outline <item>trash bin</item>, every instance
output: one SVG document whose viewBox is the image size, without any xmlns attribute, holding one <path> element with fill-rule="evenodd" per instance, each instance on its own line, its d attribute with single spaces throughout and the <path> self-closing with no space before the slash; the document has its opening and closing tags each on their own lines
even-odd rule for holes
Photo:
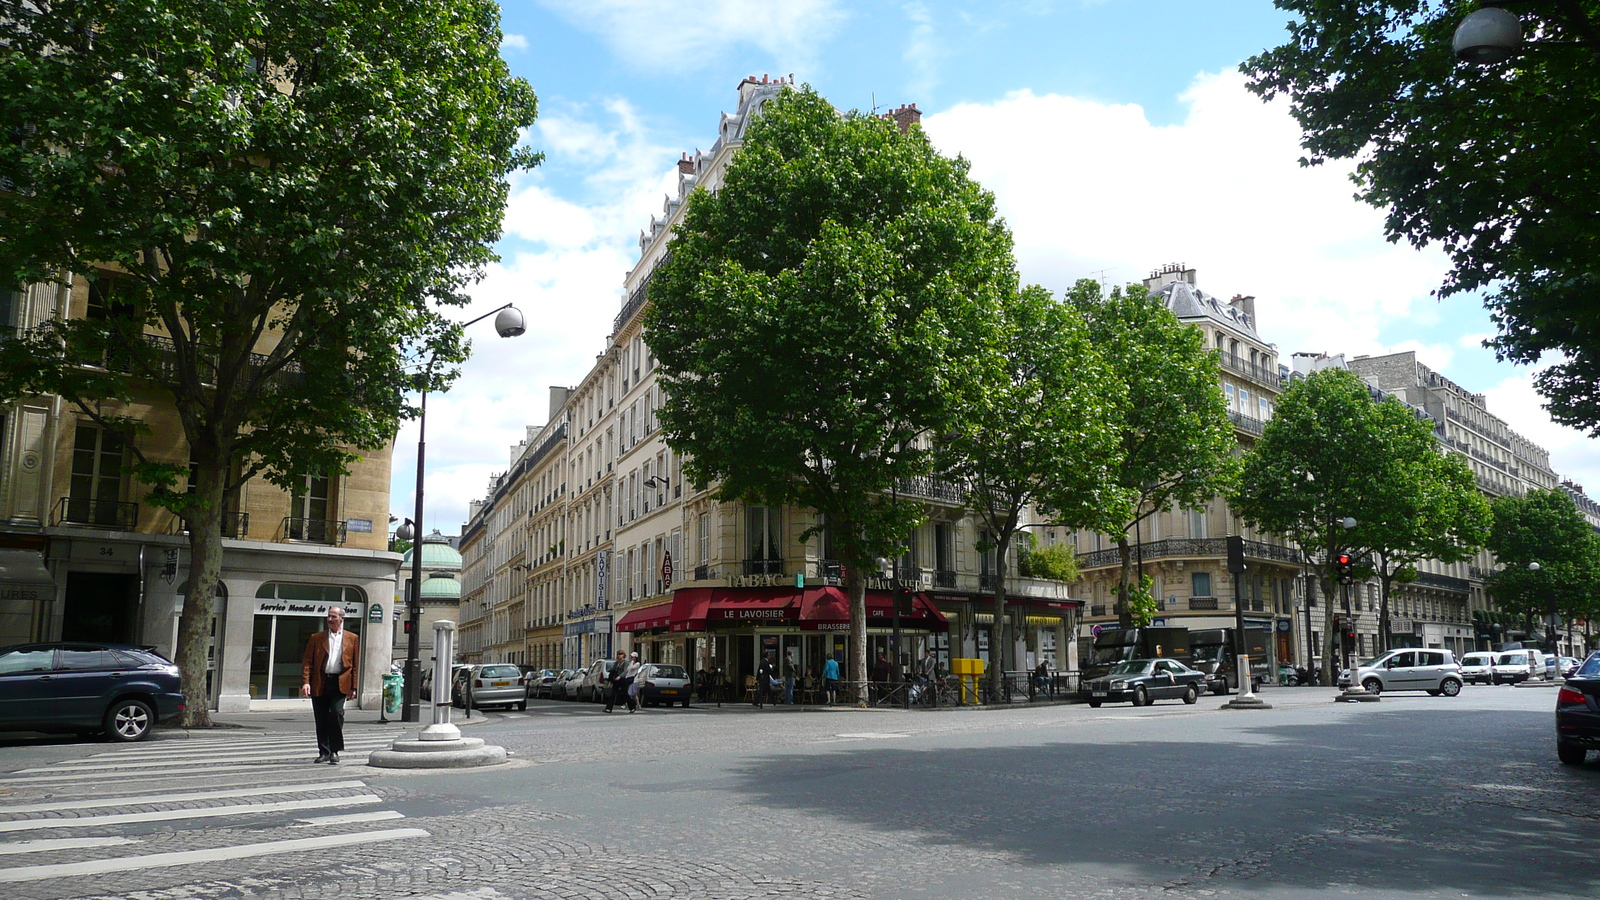
<svg viewBox="0 0 1600 900">
<path fill-rule="evenodd" d="M 386 674 L 382 676 L 384 710 L 386 715 L 400 714 L 401 708 L 404 676 L 400 674 Z"/>
</svg>

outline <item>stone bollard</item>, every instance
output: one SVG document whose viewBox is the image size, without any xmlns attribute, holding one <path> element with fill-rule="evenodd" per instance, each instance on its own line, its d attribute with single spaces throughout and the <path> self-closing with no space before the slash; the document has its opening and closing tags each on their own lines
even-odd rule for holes
<svg viewBox="0 0 1600 900">
<path fill-rule="evenodd" d="M 506 762 L 507 754 L 503 747 L 488 745 L 480 738 L 463 738 L 457 726 L 452 724 L 449 682 L 452 668 L 456 623 L 446 620 L 438 620 L 433 623 L 435 634 L 434 686 L 432 723 L 423 729 L 415 739 L 396 739 L 390 749 L 375 751 L 369 755 L 368 764 L 375 767 L 396 768 L 461 768 L 494 765 Z"/>
</svg>

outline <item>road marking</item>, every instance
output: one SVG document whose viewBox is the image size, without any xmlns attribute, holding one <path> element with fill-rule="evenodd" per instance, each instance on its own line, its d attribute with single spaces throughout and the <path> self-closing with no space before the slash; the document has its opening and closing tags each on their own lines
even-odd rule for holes
<svg viewBox="0 0 1600 900">
<path fill-rule="evenodd" d="M 164 803 L 176 803 L 193 801 L 354 788 L 365 788 L 366 784 L 358 779 L 348 781 L 311 783 L 302 785 L 261 788 L 245 788 L 202 792 L 132 795 L 110 798 L 0 807 L 0 813 L 28 813 L 92 808 L 122 805 L 138 805 Z"/>
<path fill-rule="evenodd" d="M 369 832 L 321 836 L 250 844 L 218 848 L 96 860 L 72 863 L 0 869 L 0 883 L 18 883 L 56 878 L 198 864 L 286 853 L 319 851 L 347 845 L 366 844 L 409 838 L 428 838 L 430 833 L 416 827 Z"/>
<path fill-rule="evenodd" d="M 190 769 L 165 773 L 131 771 L 127 774 L 143 781 L 176 780 L 192 781 L 203 777 L 223 777 L 234 773 L 233 769 L 213 767 L 201 770 Z M 108 773 L 95 772 L 91 773 L 56 775 L 32 775 L 24 777 L 0 777 L 0 784 L 32 785 L 88 780 L 107 781 Z M 308 761 L 304 763 L 287 763 L 276 765 L 258 765 L 238 767 L 240 771 L 248 772 L 251 776 L 285 770 L 303 771 L 313 764 Z"/>
<path fill-rule="evenodd" d="M 135 760 L 124 763 L 87 763 L 28 768 L 15 770 L 19 775 L 55 772 L 85 772 L 123 769 L 127 770 L 184 767 L 192 768 L 196 764 L 193 759 L 160 761 L 143 761 Z M 218 762 L 227 763 L 266 762 L 283 759 L 289 756 L 309 756 L 310 750 L 299 753 L 275 753 L 268 755 L 241 756 L 223 759 Z M 351 759 L 365 758 L 366 752 L 359 751 L 351 753 L 342 753 L 341 756 Z M 211 771 L 217 767 L 206 767 Z"/>
<path fill-rule="evenodd" d="M 304 827 L 347 824 L 403 818 L 404 814 L 394 810 L 381 811 L 299 819 L 291 827 Z"/>
<path fill-rule="evenodd" d="M 134 839 L 122 837 L 85 837 L 87 838 L 47 839 L 0 843 L 0 855 L 59 850 L 124 845 L 142 842 Z"/>
<path fill-rule="evenodd" d="M 892 739 L 908 737 L 909 733 L 877 733 L 866 732 L 862 733 L 842 733 L 834 735 L 839 738 L 850 739 Z"/>
<path fill-rule="evenodd" d="M 26 831 L 40 829 L 90 827 L 106 825 L 226 816 L 239 814 L 311 809 L 368 804 L 383 802 L 377 795 L 366 794 L 349 797 L 322 798 L 259 804 L 236 804 L 210 808 L 173 810 L 68 818 L 28 819 L 0 822 L 0 832 Z"/>
<path fill-rule="evenodd" d="M 213 757 L 219 754 L 242 753 L 259 753 L 315 749 L 315 741 L 308 735 L 291 739 L 267 741 L 233 741 L 212 743 L 204 747 L 183 746 L 179 747 L 151 746 L 140 745 L 136 748 L 98 752 L 85 758 L 91 761 L 100 760 L 149 758 L 164 759 L 199 756 Z M 374 736 L 356 739 L 347 739 L 346 745 L 351 748 L 388 746 L 396 736 Z"/>
</svg>

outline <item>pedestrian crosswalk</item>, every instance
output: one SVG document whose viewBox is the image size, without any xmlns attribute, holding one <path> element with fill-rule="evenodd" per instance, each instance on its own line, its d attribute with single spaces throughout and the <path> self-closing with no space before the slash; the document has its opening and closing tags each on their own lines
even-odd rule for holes
<svg viewBox="0 0 1600 900">
<path fill-rule="evenodd" d="M 427 830 L 406 825 L 404 816 L 351 767 L 364 762 L 369 751 L 389 746 L 393 734 L 348 735 L 341 767 L 312 763 L 316 747 L 308 735 L 212 735 L 97 748 L 82 757 L 56 763 L 0 771 L 0 897 L 9 894 L 4 885 L 34 883 L 60 889 L 60 896 L 78 896 L 71 884 L 113 874 L 128 889 L 212 880 L 229 861 L 278 856 L 286 874 L 296 870 L 307 852 L 428 838 Z"/>
</svg>

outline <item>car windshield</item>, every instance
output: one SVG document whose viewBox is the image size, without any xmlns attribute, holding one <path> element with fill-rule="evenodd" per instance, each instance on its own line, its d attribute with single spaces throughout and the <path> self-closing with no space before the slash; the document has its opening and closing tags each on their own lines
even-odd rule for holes
<svg viewBox="0 0 1600 900">
<path fill-rule="evenodd" d="M 686 679 L 687 675 L 682 666 L 676 665 L 655 665 L 653 668 L 653 677 L 664 679 Z"/>
<path fill-rule="evenodd" d="M 1151 664 L 1149 660 L 1129 660 L 1118 664 L 1109 671 L 1108 675 L 1137 675 L 1144 674 Z"/>
<path fill-rule="evenodd" d="M 1600 653 L 1595 653 L 1588 657 L 1576 674 L 1577 676 L 1593 677 L 1600 676 Z"/>
<path fill-rule="evenodd" d="M 481 671 L 479 677 L 484 678 L 515 678 L 520 676 L 521 672 L 516 666 L 510 665 L 486 665 Z"/>
<path fill-rule="evenodd" d="M 1506 654 L 1502 659 L 1503 664 L 1510 665 L 1528 665 L 1528 657 L 1524 654 Z"/>
<path fill-rule="evenodd" d="M 1197 645 L 1192 648 L 1192 661 L 1198 664 L 1220 661 L 1224 648 L 1220 645 Z"/>
</svg>

